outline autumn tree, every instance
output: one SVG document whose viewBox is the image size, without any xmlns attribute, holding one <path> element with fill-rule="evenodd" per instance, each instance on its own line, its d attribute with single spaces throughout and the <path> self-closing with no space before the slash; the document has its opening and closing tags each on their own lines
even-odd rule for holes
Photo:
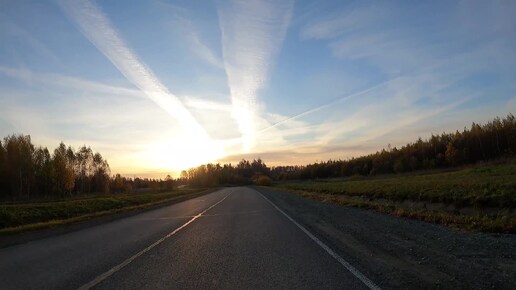
<svg viewBox="0 0 516 290">
<path fill-rule="evenodd" d="M 7 163 L 7 155 L 6 151 L 3 146 L 1 139 L 0 141 L 0 198 L 4 199 L 9 197 L 10 193 L 10 186 L 8 178 Z"/>
<path fill-rule="evenodd" d="M 105 193 L 109 192 L 109 186 L 110 180 L 109 175 L 111 174 L 109 165 L 107 161 L 108 160 L 104 160 L 100 153 L 94 153 L 92 160 L 92 165 L 93 175 L 92 179 L 93 187 L 93 192 Z"/>
<path fill-rule="evenodd" d="M 76 189 L 77 193 L 91 193 L 91 183 L 94 172 L 93 161 L 93 153 L 90 147 L 82 146 L 75 154 Z"/>
<path fill-rule="evenodd" d="M 31 187 L 34 175 L 34 171 L 32 159 L 34 151 L 34 145 L 31 143 L 31 139 L 29 135 L 12 135 L 5 138 L 4 140 L 6 156 L 6 163 L 7 177 L 9 181 L 9 186 L 11 197 L 16 199 L 25 197 L 29 199 L 30 195 Z"/>
<path fill-rule="evenodd" d="M 70 154 L 71 148 L 66 148 L 65 144 L 62 141 L 56 149 L 55 148 L 52 160 L 52 176 L 55 181 L 55 192 L 61 196 L 71 195 L 75 184 L 75 176 L 73 160 L 70 160 L 74 154 Z"/>
<path fill-rule="evenodd" d="M 47 148 L 39 147 L 35 150 L 33 158 L 34 166 L 35 184 L 35 188 L 38 196 L 48 196 L 52 195 L 53 185 L 54 181 L 52 177 L 52 159 L 50 154 Z"/>
</svg>

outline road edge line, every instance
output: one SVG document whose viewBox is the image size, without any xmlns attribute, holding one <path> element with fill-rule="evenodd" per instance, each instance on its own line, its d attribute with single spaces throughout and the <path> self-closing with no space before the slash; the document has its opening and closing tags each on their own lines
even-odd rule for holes
<svg viewBox="0 0 516 290">
<path fill-rule="evenodd" d="M 91 288 L 97 285 L 117 272 L 122 269 L 133 261 L 139 257 L 152 249 L 170 237 L 174 235 L 181 230 L 200 217 L 205 213 L 226 199 L 230 195 L 234 192 L 232 191 L 220 200 L 203 211 L 195 216 L 184 224 L 174 230 L 168 234 L 144 249 L 107 271 L 98 276 L 91 281 L 85 284 L 78 288 L 78 290 L 86 290 Z"/>
<path fill-rule="evenodd" d="M 319 239 L 311 233 L 304 227 L 297 222 L 291 217 L 282 210 L 275 204 L 261 193 L 260 191 L 256 190 L 263 198 L 267 201 L 277 210 L 300 229 L 318 245 L 322 248 L 331 256 L 335 259 L 350 272 L 371 290 L 380 290 L 382 289 L 378 286 L 371 280 L 345 260 L 335 252 Z"/>
</svg>

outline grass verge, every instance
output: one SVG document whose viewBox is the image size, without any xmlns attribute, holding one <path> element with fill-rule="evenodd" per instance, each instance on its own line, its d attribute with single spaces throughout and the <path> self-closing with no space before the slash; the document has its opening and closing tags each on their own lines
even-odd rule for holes
<svg viewBox="0 0 516 290">
<path fill-rule="evenodd" d="M 86 198 L 82 197 L 48 202 L 21 203 L 17 204 L 15 203 L 0 205 L 0 235 L 4 235 L 18 233 L 31 230 L 47 228 L 84 221 L 99 217 L 125 212 L 133 211 L 164 204 L 175 201 L 190 199 L 207 193 L 213 189 L 185 189 L 177 191 L 164 193 L 131 194 L 100 196 L 90 197 Z"/>
<path fill-rule="evenodd" d="M 410 200 L 419 201 L 438 202 L 455 205 L 459 207 L 464 206 L 484 207 L 488 206 L 502 208 L 514 208 L 516 204 L 516 163 L 486 166 L 472 168 L 451 172 L 418 175 L 394 176 L 380 178 L 356 177 L 347 180 L 337 181 L 315 181 L 280 184 L 285 188 L 332 194 L 352 196 L 362 196 L 370 198 L 381 198 L 396 201 Z"/>
<path fill-rule="evenodd" d="M 341 205 L 373 210 L 379 212 L 389 214 L 400 217 L 410 218 L 433 223 L 442 224 L 457 229 L 476 232 L 503 233 L 516 234 L 516 219 L 502 212 L 498 215 L 484 215 L 480 214 L 474 215 L 469 215 L 455 214 L 442 211 L 434 211 L 422 209 L 417 209 L 404 207 L 397 203 L 393 202 L 360 200 L 342 196 L 331 195 L 299 190 L 295 190 L 282 188 L 282 189 L 292 193 L 297 194 L 305 198 L 326 202 L 332 202 Z"/>
<path fill-rule="evenodd" d="M 275 187 L 295 193 L 304 197 L 322 201 L 328 201 L 343 205 L 365 208 L 402 217 L 412 218 L 429 222 L 442 224 L 455 228 L 473 231 L 516 234 L 516 219 L 513 212 L 516 202 L 516 163 L 512 162 L 507 164 L 483 166 L 450 172 L 403 176 L 396 176 L 377 178 L 352 178 L 347 180 L 333 181 L 290 182 L 277 184 Z M 435 210 L 429 209 L 439 204 L 441 209 Z M 417 207 L 410 202 L 417 203 Z"/>
</svg>

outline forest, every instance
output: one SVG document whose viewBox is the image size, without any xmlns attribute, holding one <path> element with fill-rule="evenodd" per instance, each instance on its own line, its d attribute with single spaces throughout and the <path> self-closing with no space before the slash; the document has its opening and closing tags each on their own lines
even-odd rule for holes
<svg viewBox="0 0 516 290">
<path fill-rule="evenodd" d="M 89 194 L 129 192 L 137 189 L 146 188 L 157 190 L 171 190 L 173 180 L 169 175 L 165 180 L 136 178 L 132 179 L 124 177 L 119 174 L 111 175 L 109 164 L 100 153 L 94 153 L 90 147 L 83 146 L 76 150 L 62 143 L 51 153 L 46 147 L 37 147 L 33 144 L 29 135 L 9 135 L 0 142 L 0 200 L 26 200 L 46 198 L 59 198 Z"/>
<path fill-rule="evenodd" d="M 415 142 L 407 144 L 399 148 L 390 146 L 374 153 L 363 156 L 350 158 L 346 160 L 333 160 L 298 166 L 280 166 L 269 168 L 259 159 L 252 162 L 243 160 L 235 166 L 228 164 L 207 164 L 183 172 L 181 182 L 187 182 L 193 185 L 221 185 L 238 183 L 242 184 L 254 182 L 261 183 L 268 183 L 267 177 L 273 180 L 302 180 L 347 177 L 355 175 L 372 176 L 383 174 L 392 174 L 423 170 L 431 170 L 466 165 L 514 155 L 516 151 L 516 118 L 510 113 L 504 119 L 497 117 L 483 125 L 474 123 L 468 128 L 452 133 L 443 133 L 439 135 L 432 135 L 427 139 L 418 138 Z"/>
<path fill-rule="evenodd" d="M 43 198 L 58 198 L 89 194 L 131 192 L 149 188 L 156 191 L 169 191 L 180 184 L 198 187 L 256 184 L 267 185 L 273 181 L 288 180 L 302 180 L 347 177 L 355 175 L 372 176 L 383 174 L 394 174 L 414 171 L 439 169 L 471 164 L 514 155 L 516 151 L 516 119 L 511 113 L 504 118 L 497 117 L 483 125 L 474 123 L 468 128 L 452 133 L 443 133 L 424 140 L 420 138 L 399 148 L 390 146 L 369 155 L 296 166 L 279 166 L 270 168 L 259 158 L 252 161 L 242 160 L 237 164 L 208 164 L 182 171 L 181 177 L 175 180 L 168 175 L 165 179 L 129 178 L 116 174 L 112 175 L 108 162 L 98 153 L 94 153 L 90 147 L 83 146 L 76 150 L 62 143 L 51 153 L 47 148 L 33 145 L 29 135 L 9 135 L 0 142 L 0 200 L 25 200 Z"/>
</svg>

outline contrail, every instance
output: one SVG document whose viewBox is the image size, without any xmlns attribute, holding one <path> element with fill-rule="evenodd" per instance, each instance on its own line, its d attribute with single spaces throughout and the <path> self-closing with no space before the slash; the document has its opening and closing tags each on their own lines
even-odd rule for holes
<svg viewBox="0 0 516 290">
<path fill-rule="evenodd" d="M 289 0 L 278 1 L 266 0 L 233 0 L 228 3 L 222 1 L 218 3 L 219 22 L 222 34 L 224 64 L 227 75 L 233 109 L 232 116 L 238 123 L 242 138 L 243 151 L 248 152 L 254 145 L 256 134 L 256 117 L 258 104 L 257 99 L 258 91 L 266 84 L 269 71 L 274 59 L 280 48 L 290 22 L 293 6 L 293 1 Z"/>
<path fill-rule="evenodd" d="M 357 143 L 365 142 L 373 140 L 405 127 L 409 126 L 413 124 L 422 120 L 436 116 L 453 109 L 464 103 L 470 101 L 475 97 L 471 96 L 472 97 L 465 97 L 453 102 L 432 110 L 419 112 L 415 115 L 408 118 L 397 121 L 398 122 L 391 123 L 387 126 L 382 127 L 378 127 L 373 130 L 374 135 L 369 135 L 364 138 L 359 139 L 354 141 Z"/>
<path fill-rule="evenodd" d="M 108 19 L 101 10 L 93 3 L 87 0 L 58 0 L 59 5 L 69 17 L 78 27 L 85 37 L 105 55 L 111 62 L 124 76 L 144 93 L 149 98 L 178 121 L 195 136 L 204 139 L 209 138 L 205 130 L 182 104 L 180 100 L 165 87 L 158 79 L 149 68 L 147 68 L 129 48 L 115 30 Z"/>
<path fill-rule="evenodd" d="M 289 121 L 298 119 L 336 104 L 367 93 L 373 90 L 388 84 L 402 78 L 403 76 L 397 77 L 378 84 L 361 91 L 342 97 L 339 97 L 327 103 L 318 106 L 293 116 L 284 119 L 275 123 L 270 126 L 261 130 L 256 134 L 261 134 L 286 122 Z"/>
</svg>

